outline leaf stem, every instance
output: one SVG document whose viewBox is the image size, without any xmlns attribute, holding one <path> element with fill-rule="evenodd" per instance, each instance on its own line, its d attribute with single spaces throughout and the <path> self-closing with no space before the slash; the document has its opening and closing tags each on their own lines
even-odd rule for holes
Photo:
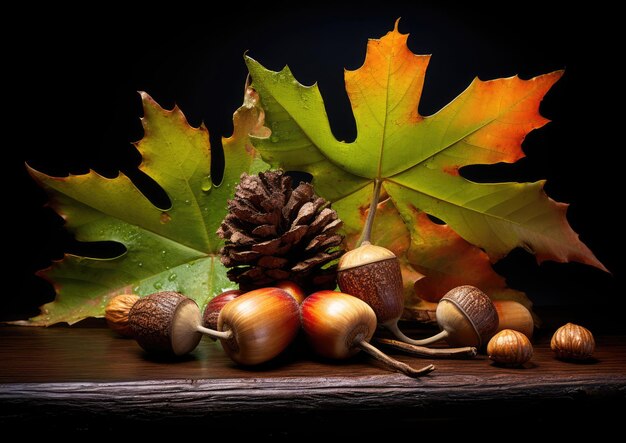
<svg viewBox="0 0 626 443">
<path fill-rule="evenodd" d="M 406 343 L 418 346 L 426 346 L 437 342 L 438 341 L 443 340 L 448 336 L 448 332 L 445 330 L 443 330 L 431 337 L 420 340 L 411 339 L 399 330 L 397 322 L 393 322 L 385 325 L 397 338 Z"/>
<path fill-rule="evenodd" d="M 380 344 L 392 347 L 417 356 L 426 357 L 455 358 L 470 358 L 475 357 L 477 353 L 477 349 L 474 347 L 446 348 L 429 348 L 422 346 L 413 345 L 396 340 L 379 338 L 376 338 L 375 341 Z"/>
<path fill-rule="evenodd" d="M 435 369 L 435 366 L 431 364 L 420 369 L 416 369 L 404 363 L 390 357 L 366 341 L 362 340 L 355 343 L 355 345 L 385 365 L 389 369 L 402 373 L 410 377 L 415 378 L 427 374 Z"/>
<path fill-rule="evenodd" d="M 371 233 L 379 199 L 382 181 L 380 178 L 376 178 L 374 183 L 374 189 L 370 206 L 367 219 L 360 238 L 357 244 L 357 247 L 366 244 L 370 244 Z"/>
</svg>

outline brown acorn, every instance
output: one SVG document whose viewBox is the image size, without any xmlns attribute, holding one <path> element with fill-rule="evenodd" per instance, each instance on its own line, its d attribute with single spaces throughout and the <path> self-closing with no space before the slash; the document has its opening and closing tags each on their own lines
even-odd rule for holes
<svg viewBox="0 0 626 443">
<path fill-rule="evenodd" d="M 383 247 L 373 245 L 366 241 L 359 247 L 344 254 L 339 260 L 337 280 L 341 291 L 359 298 L 367 303 L 375 312 L 378 324 L 389 327 L 396 324 L 403 312 L 404 302 L 402 277 L 398 259 L 393 252 Z"/>
<path fill-rule="evenodd" d="M 327 290 L 322 290 L 312 294 L 303 301 L 301 309 L 302 328 L 310 344 L 318 354 L 328 358 L 339 359 L 347 359 L 362 350 L 382 363 L 388 369 L 402 373 L 410 377 L 417 377 L 428 373 L 435 369 L 434 365 L 428 365 L 420 369 L 416 369 L 404 363 L 391 358 L 369 343 L 375 331 L 377 322 L 375 314 L 371 307 L 366 303 L 353 296 L 339 292 Z"/>
<path fill-rule="evenodd" d="M 358 247 L 345 253 L 340 259 L 337 268 L 337 282 L 341 291 L 354 296 L 366 302 L 375 312 L 378 324 L 385 326 L 394 332 L 398 331 L 397 322 L 402 314 L 404 306 L 403 284 L 399 260 L 393 252 L 383 247 L 371 244 L 370 238 L 381 189 L 382 181 L 377 179 L 375 183 L 368 215 Z M 403 341 L 402 336 L 395 334 Z"/>
<path fill-rule="evenodd" d="M 229 302 L 243 294 L 243 292 L 236 289 L 228 290 L 212 298 L 206 306 L 203 315 L 203 326 L 210 329 L 217 329 L 218 317 L 223 307 Z"/>
<path fill-rule="evenodd" d="M 506 366 L 521 366 L 532 358 L 533 352 L 532 344 L 526 335 L 518 331 L 510 329 L 503 329 L 493 336 L 488 343 L 487 348 L 488 358 L 497 363 Z"/>
<path fill-rule="evenodd" d="M 566 360 L 585 360 L 591 358 L 595 349 L 595 341 L 592 333 L 586 328 L 572 323 L 568 323 L 556 330 L 551 339 L 551 348 L 558 358 Z"/>
<path fill-rule="evenodd" d="M 493 303 L 498 314 L 499 322 L 496 332 L 506 329 L 510 329 L 521 332 L 530 339 L 532 338 L 534 330 L 534 321 L 531 313 L 523 304 L 510 300 L 494 300 Z"/>
<path fill-rule="evenodd" d="M 218 318 L 218 330 L 232 334 L 230 338 L 221 339 L 221 343 L 225 351 L 232 360 L 242 365 L 255 365 L 268 361 L 277 356 L 294 340 L 300 328 L 300 306 L 293 296 L 280 288 L 270 287 L 251 291 L 232 300 L 223 307 Z"/>
<path fill-rule="evenodd" d="M 192 300 L 179 293 L 167 291 L 152 294 L 138 300 L 133 306 L 129 313 L 129 325 L 132 331 L 132 335 L 141 347 L 146 351 L 163 354 L 172 354 L 178 356 L 191 352 L 200 342 L 202 335 L 197 327 L 201 325 L 201 318 L 199 309 L 196 303 Z"/>
<path fill-rule="evenodd" d="M 440 301 L 436 311 L 437 322 L 443 331 L 428 339 L 420 340 L 422 345 L 426 345 L 444 339 L 452 346 L 473 346 L 479 348 L 487 343 L 497 329 L 499 321 L 497 312 L 490 298 L 478 288 L 468 285 L 452 288 Z"/>
</svg>

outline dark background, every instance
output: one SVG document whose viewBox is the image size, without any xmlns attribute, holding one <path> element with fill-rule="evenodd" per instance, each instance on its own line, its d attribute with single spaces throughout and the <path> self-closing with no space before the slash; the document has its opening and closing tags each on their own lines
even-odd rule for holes
<svg viewBox="0 0 626 443">
<path fill-rule="evenodd" d="M 622 269 L 618 262 L 622 242 L 618 212 L 623 200 L 618 153 L 623 152 L 623 113 L 610 111 L 607 106 L 623 97 L 620 71 L 613 65 L 620 53 L 615 51 L 619 14 L 594 2 L 594 9 L 579 10 L 572 6 L 552 4 L 550 12 L 540 3 L 519 2 L 502 6 L 482 3 L 469 6 L 383 1 L 377 6 L 303 3 L 289 7 L 258 3 L 253 6 L 232 2 L 218 12 L 177 3 L 162 11 L 147 5 L 142 13 L 94 5 L 92 12 L 60 9 L 29 11 L 4 18 L 17 23 L 16 30 L 3 36 L 4 112 L 4 171 L 10 172 L 4 187 L 5 279 L 10 289 L 3 297 L 0 321 L 36 315 L 37 306 L 54 298 L 51 286 L 33 274 L 62 256 L 63 251 L 81 251 L 81 247 L 64 231 L 61 220 L 45 206 L 46 197 L 25 171 L 24 162 L 50 175 L 82 174 L 91 169 L 111 178 L 120 170 L 145 185 L 136 169 L 141 157 L 129 143 L 141 139 L 141 103 L 136 91 L 145 90 L 167 109 L 178 103 L 192 125 L 207 124 L 219 166 L 220 137 L 232 133 L 232 113 L 241 103 L 246 71 L 242 56 L 245 51 L 273 70 L 289 64 L 297 79 L 306 85 L 318 81 L 336 137 L 351 141 L 356 130 L 343 84 L 343 68 L 354 69 L 363 63 L 367 38 L 379 38 L 392 29 L 396 18 L 401 17 L 400 32 L 410 33 L 409 46 L 414 53 L 432 53 L 419 113 L 431 115 L 459 94 L 475 76 L 485 79 L 516 75 L 526 78 L 566 67 L 566 74 L 547 95 L 540 110 L 552 123 L 528 136 L 523 147 L 529 157 L 513 165 L 468 168 L 463 174 L 475 180 L 528 181 L 547 178 L 546 190 L 553 199 L 570 203 L 569 223 L 614 275 L 584 265 L 547 263 L 538 266 L 531 255 L 516 250 L 495 266 L 513 287 L 526 291 L 536 304 L 580 306 L 592 315 L 607 315 L 623 304 Z"/>
</svg>

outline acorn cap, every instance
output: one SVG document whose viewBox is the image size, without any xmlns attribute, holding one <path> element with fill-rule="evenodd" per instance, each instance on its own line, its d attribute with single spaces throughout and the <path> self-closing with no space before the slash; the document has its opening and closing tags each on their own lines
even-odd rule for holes
<svg viewBox="0 0 626 443">
<path fill-rule="evenodd" d="M 338 270 L 341 271 L 352 268 L 357 267 L 376 262 L 396 258 L 396 255 L 391 251 L 383 247 L 371 244 L 364 244 L 357 248 L 347 252 L 341 256 L 338 265 Z"/>
<path fill-rule="evenodd" d="M 451 289 L 440 301 L 436 313 L 439 324 L 450 333 L 446 340 L 451 346 L 471 346 L 480 347 L 486 343 L 496 330 L 499 322 L 497 312 L 490 298 L 483 291 L 473 286 L 465 285 Z"/>
<path fill-rule="evenodd" d="M 129 313 L 129 323 L 135 339 L 145 351 L 166 354 L 183 355 L 192 351 L 198 344 L 202 336 L 195 328 L 202 323 L 199 308 L 195 302 L 182 294 L 170 291 L 165 291 L 152 294 L 138 300 L 133 306 Z"/>
</svg>

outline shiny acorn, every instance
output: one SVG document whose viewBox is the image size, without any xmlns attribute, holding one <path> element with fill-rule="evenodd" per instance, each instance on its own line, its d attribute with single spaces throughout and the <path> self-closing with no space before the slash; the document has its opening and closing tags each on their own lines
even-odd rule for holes
<svg viewBox="0 0 626 443">
<path fill-rule="evenodd" d="M 533 347 L 527 336 L 521 332 L 510 329 L 504 329 L 493 336 L 487 346 L 487 353 L 489 358 L 495 362 L 507 366 L 518 366 L 522 365 L 531 359 L 533 354 Z"/>
<path fill-rule="evenodd" d="M 284 290 L 288 293 L 300 304 L 303 302 L 306 297 L 304 290 L 296 283 L 292 281 L 288 280 L 282 280 L 277 282 L 274 286 Z"/>
<path fill-rule="evenodd" d="M 218 317 L 223 307 L 232 300 L 244 294 L 244 291 L 233 289 L 231 290 L 227 290 L 216 296 L 207 303 L 203 315 L 203 326 L 210 329 L 217 329 Z M 216 339 L 210 337 L 214 340 Z"/>
<path fill-rule="evenodd" d="M 321 356 L 334 359 L 347 359 L 362 350 L 381 362 L 390 370 L 400 372 L 410 377 L 417 377 L 428 373 L 435 369 L 432 364 L 420 369 L 415 369 L 404 363 L 393 359 L 385 354 L 369 343 L 376 329 L 377 323 L 375 313 L 369 305 L 356 297 L 339 292 L 325 290 L 313 293 L 306 298 L 301 306 L 302 327 L 307 338 L 313 349 Z"/>
<path fill-rule="evenodd" d="M 297 301 L 287 292 L 279 288 L 271 287 L 254 290 L 238 297 L 228 303 L 222 308 L 218 320 L 218 330 L 225 334 L 231 334 L 226 338 L 219 338 L 224 350 L 233 361 L 243 365 L 256 365 L 270 360 L 279 355 L 294 339 L 300 329 L 300 310 Z"/>
</svg>

